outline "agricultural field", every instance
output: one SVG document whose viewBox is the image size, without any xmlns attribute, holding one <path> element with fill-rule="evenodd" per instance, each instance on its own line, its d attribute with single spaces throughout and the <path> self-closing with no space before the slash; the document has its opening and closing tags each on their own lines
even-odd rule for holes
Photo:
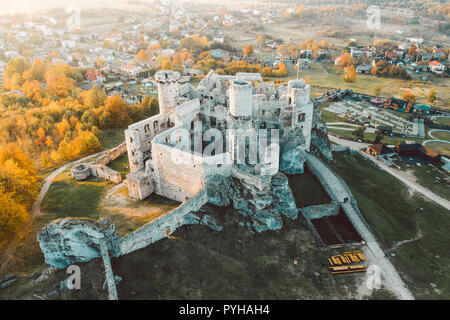
<svg viewBox="0 0 450 320">
<path fill-rule="evenodd" d="M 379 95 L 389 97 L 402 98 L 403 93 L 406 91 L 412 92 L 416 98 L 417 103 L 425 104 L 445 110 L 449 110 L 450 94 L 448 88 L 450 85 L 450 79 L 436 77 L 432 77 L 426 81 L 420 80 L 404 80 L 389 78 L 383 78 L 365 74 L 358 74 L 355 82 L 347 82 L 343 81 L 343 73 L 341 69 L 333 64 L 327 63 L 313 63 L 310 69 L 301 69 L 298 76 L 305 79 L 310 82 L 313 95 L 318 96 L 330 91 L 337 89 L 350 89 L 359 93 L 374 95 L 379 87 L 381 90 Z M 284 77 L 270 77 L 270 81 L 286 81 L 296 78 L 298 73 L 293 64 L 287 64 L 287 75 Z M 432 87 L 437 91 L 437 100 L 431 105 L 427 99 L 427 94 Z"/>
</svg>

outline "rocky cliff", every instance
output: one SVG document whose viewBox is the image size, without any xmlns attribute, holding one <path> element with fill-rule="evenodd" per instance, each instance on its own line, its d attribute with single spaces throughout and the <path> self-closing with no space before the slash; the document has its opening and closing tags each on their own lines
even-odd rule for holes
<svg viewBox="0 0 450 320">
<path fill-rule="evenodd" d="M 245 225 L 250 229 L 258 232 L 262 232 L 268 230 L 277 230 L 282 228 L 283 223 L 282 216 L 295 220 L 298 216 L 298 212 L 293 195 L 289 186 L 287 177 L 282 172 L 272 176 L 271 182 L 268 188 L 261 190 L 254 186 L 232 177 L 224 177 L 219 175 L 215 175 L 208 178 L 207 182 L 208 202 L 218 206 L 227 206 L 231 205 L 242 218 L 241 225 Z"/>
<path fill-rule="evenodd" d="M 67 218 L 55 220 L 41 230 L 37 237 L 40 247 L 44 254 L 46 263 L 57 268 L 64 268 L 73 263 L 86 262 L 94 258 L 101 257 L 100 242 L 105 241 L 112 256 L 119 255 L 117 244 L 119 237 L 114 230 L 114 225 L 110 222 L 106 220 L 101 220 L 98 222 L 87 219 L 81 219 Z"/>
<path fill-rule="evenodd" d="M 301 130 L 287 127 L 284 132 L 280 142 L 280 171 L 287 174 L 301 174 L 304 172 L 305 150 L 305 139 Z"/>
<path fill-rule="evenodd" d="M 331 144 L 328 137 L 328 130 L 325 123 L 321 118 L 320 110 L 318 106 L 315 106 L 313 118 L 313 126 L 311 132 L 311 144 L 310 148 L 312 153 L 316 154 L 318 156 L 322 155 L 326 159 L 330 161 L 334 160 L 333 159 L 332 154 Z"/>
</svg>

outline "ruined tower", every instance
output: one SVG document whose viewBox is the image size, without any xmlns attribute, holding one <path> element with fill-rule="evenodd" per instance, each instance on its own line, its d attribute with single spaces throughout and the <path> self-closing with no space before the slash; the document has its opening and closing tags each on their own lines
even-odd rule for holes
<svg viewBox="0 0 450 320">
<path fill-rule="evenodd" d="M 288 91 L 289 103 L 292 107 L 292 127 L 302 129 L 303 135 L 305 138 L 306 146 L 306 150 L 309 151 L 311 136 L 312 123 L 313 113 L 313 104 L 311 100 L 310 91 L 310 86 L 303 80 L 292 80 L 288 82 Z"/>
<path fill-rule="evenodd" d="M 155 79 L 157 83 L 158 94 L 159 100 L 159 104 L 160 114 L 167 114 L 174 110 L 177 105 L 177 99 L 179 95 L 179 89 L 178 82 L 180 78 L 180 73 L 169 70 L 159 70 L 155 75 Z"/>
<path fill-rule="evenodd" d="M 233 80 L 229 88 L 229 96 L 230 114 L 234 117 L 252 117 L 252 85 L 250 82 L 239 80 Z"/>
</svg>

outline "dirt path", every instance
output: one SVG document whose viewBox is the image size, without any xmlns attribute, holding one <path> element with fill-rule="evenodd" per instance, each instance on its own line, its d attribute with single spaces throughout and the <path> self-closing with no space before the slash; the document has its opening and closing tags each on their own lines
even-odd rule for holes
<svg viewBox="0 0 450 320">
<path fill-rule="evenodd" d="M 384 281 L 382 283 L 386 288 L 397 296 L 397 298 L 404 300 L 413 300 L 414 297 L 401 278 L 397 271 L 381 248 L 371 232 L 357 214 L 352 209 L 350 203 L 340 204 L 346 207 L 349 218 L 357 228 L 363 238 L 366 242 L 366 246 L 364 250 L 369 266 L 375 266 L 379 268 L 381 277 Z M 336 143 L 347 146 L 360 152 L 360 149 L 364 148 L 368 145 L 366 144 L 348 141 L 340 139 L 330 136 L 330 140 Z M 367 274 L 365 277 L 358 290 L 360 296 L 366 295 L 372 291 L 369 287 L 367 283 L 371 275 Z"/>
<path fill-rule="evenodd" d="M 79 163 L 85 162 L 91 158 L 97 157 L 102 155 L 117 147 L 115 147 L 110 149 L 99 152 L 65 164 L 52 172 L 44 179 L 41 185 L 40 191 L 32 207 L 30 214 L 30 221 L 24 229 L 28 230 L 32 225 L 34 219 L 37 215 L 41 214 L 40 209 L 42 202 L 50 187 L 56 177 L 67 169 Z M 9 241 L 2 249 L 3 252 L 0 255 L 0 273 L 2 273 L 5 267 L 11 258 L 15 250 L 22 239 L 23 235 L 18 235 Z"/>
</svg>

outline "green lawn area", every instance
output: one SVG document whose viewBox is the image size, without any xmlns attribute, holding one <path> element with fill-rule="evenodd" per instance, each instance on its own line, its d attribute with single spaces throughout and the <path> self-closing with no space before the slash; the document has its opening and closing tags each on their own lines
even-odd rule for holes
<svg viewBox="0 0 450 320">
<path fill-rule="evenodd" d="M 103 130 L 102 133 L 99 138 L 101 144 L 104 149 L 109 149 L 114 147 L 125 141 L 125 136 L 124 134 L 125 128 L 123 129 L 117 129 Z"/>
<path fill-rule="evenodd" d="M 440 117 L 438 119 L 437 117 L 435 121 L 441 124 L 446 125 L 450 125 L 450 118 Z"/>
<path fill-rule="evenodd" d="M 426 147 L 429 148 L 434 151 L 445 155 L 450 156 L 450 144 L 441 142 L 430 142 L 426 144 Z"/>
<path fill-rule="evenodd" d="M 76 181 L 72 179 L 69 171 L 65 171 L 55 179 L 43 201 L 42 210 L 45 214 L 46 220 L 50 221 L 54 219 L 69 217 L 83 217 L 90 218 L 95 220 L 99 218 L 100 214 L 98 207 L 102 195 L 106 188 L 114 185 L 114 183 L 101 179 L 91 178 L 84 181 Z"/>
<path fill-rule="evenodd" d="M 447 183 L 443 182 L 444 178 L 450 176 L 444 172 L 440 167 L 440 165 L 437 166 L 433 165 L 421 165 L 423 166 L 410 165 L 400 158 L 395 163 L 400 166 L 401 170 L 406 171 L 411 171 L 419 184 L 424 187 L 430 190 L 443 198 L 447 198 L 450 193 L 450 186 L 447 185 Z M 440 182 L 436 183 L 436 178 L 439 178 Z"/>
<path fill-rule="evenodd" d="M 389 174 L 382 171 L 367 160 L 344 153 L 334 153 L 335 162 L 331 166 L 346 182 L 354 195 L 363 214 L 368 223 L 388 253 L 394 253 L 396 256 L 389 256 L 395 266 L 416 298 L 421 299 L 450 299 L 450 280 L 448 276 L 450 272 L 450 238 L 447 233 L 450 228 L 450 212 L 440 206 L 417 195 L 410 195 L 407 187 Z M 416 239 L 398 246 L 389 250 L 397 241 Z M 417 213 L 417 208 L 423 208 L 423 212 Z M 431 283 L 436 285 L 437 291 L 433 289 Z"/>
<path fill-rule="evenodd" d="M 107 166 L 112 169 L 116 171 L 121 173 L 122 179 L 125 179 L 126 175 L 130 172 L 129 167 L 129 163 L 127 151 L 120 156 L 116 159 L 110 162 Z"/>
<path fill-rule="evenodd" d="M 450 141 L 450 131 L 445 132 L 443 131 L 436 131 L 432 133 L 431 133 L 436 139 Z M 450 145 L 449 148 L 450 150 Z"/>
<path fill-rule="evenodd" d="M 362 278 L 361 273 L 339 277 L 331 275 L 325 264 L 330 253 L 319 248 L 307 227 L 305 220 L 301 217 L 294 221 L 286 221 L 282 230 L 264 232 L 260 234 L 250 234 L 247 229 L 237 225 L 238 213 L 230 209 L 206 207 L 206 212 L 215 218 L 224 228 L 221 232 L 216 232 L 204 227 L 196 225 L 180 227 L 173 235 L 179 239 L 164 239 L 155 243 L 148 247 L 112 260 L 115 273 L 126 275 L 117 288 L 119 296 L 123 299 L 347 299 L 350 294 L 356 292 L 356 283 Z M 297 264 L 293 262 L 297 256 Z"/>
</svg>

